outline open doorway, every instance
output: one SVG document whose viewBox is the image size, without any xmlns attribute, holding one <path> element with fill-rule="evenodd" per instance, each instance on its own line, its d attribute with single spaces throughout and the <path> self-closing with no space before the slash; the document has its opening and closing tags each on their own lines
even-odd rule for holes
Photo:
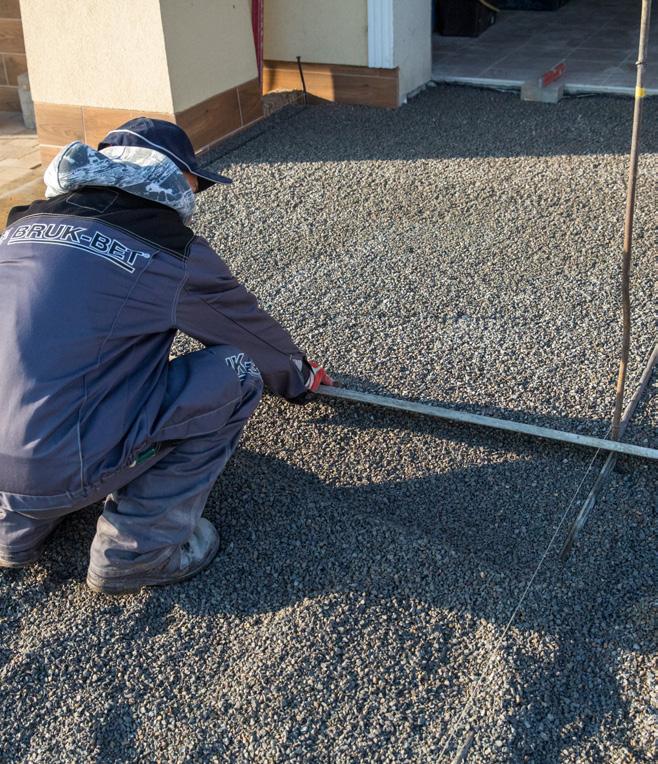
<svg viewBox="0 0 658 764">
<path fill-rule="evenodd" d="M 448 15 L 437 10 L 435 30 L 433 34 L 433 62 L 432 79 L 437 82 L 461 83 L 500 88 L 519 88 L 525 81 L 539 76 L 564 61 L 567 67 L 562 79 L 567 93 L 600 93 L 630 95 L 634 94 L 641 5 L 641 0 L 485 0 L 438 0 L 438 6 L 459 8 L 457 15 Z M 651 32 L 645 76 L 647 95 L 658 95 L 658 25 L 654 24 Z"/>
</svg>

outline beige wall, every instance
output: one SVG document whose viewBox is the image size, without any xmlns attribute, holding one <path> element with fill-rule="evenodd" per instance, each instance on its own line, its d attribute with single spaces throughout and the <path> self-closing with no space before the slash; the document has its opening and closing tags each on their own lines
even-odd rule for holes
<svg viewBox="0 0 658 764">
<path fill-rule="evenodd" d="M 74 0 L 21 0 L 33 100 L 38 102 L 166 112 L 180 111 L 258 76 L 251 24 L 251 0 Z"/>
<path fill-rule="evenodd" d="M 26 0 L 22 0 L 21 7 L 32 94 L 34 102 L 93 106 L 163 112 L 174 111 L 169 80 L 159 0 Z"/>
<path fill-rule="evenodd" d="M 255 50 L 251 22 L 251 0 L 161 0 L 162 20 L 174 111 L 180 111 L 196 104 L 212 96 L 248 81 L 258 76 Z"/>
<path fill-rule="evenodd" d="M 431 44 L 431 6 L 429 0 L 394 0 L 394 63 L 400 70 L 399 92 L 401 100 L 405 99 L 406 95 L 431 80 L 432 57 Z"/>
<path fill-rule="evenodd" d="M 368 66 L 367 15 L 367 0 L 265 0 L 264 31 L 264 58 L 273 60 L 294 61 L 299 54 L 303 62 L 328 63 L 361 66 Z"/>
</svg>

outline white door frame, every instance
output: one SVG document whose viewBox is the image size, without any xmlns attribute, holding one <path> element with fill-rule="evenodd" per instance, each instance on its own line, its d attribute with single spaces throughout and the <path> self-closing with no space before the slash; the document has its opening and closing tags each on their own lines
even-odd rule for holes
<svg viewBox="0 0 658 764">
<path fill-rule="evenodd" d="M 367 0 L 368 46 L 368 66 L 375 68 L 395 68 L 394 59 L 394 27 L 393 0 Z"/>
</svg>

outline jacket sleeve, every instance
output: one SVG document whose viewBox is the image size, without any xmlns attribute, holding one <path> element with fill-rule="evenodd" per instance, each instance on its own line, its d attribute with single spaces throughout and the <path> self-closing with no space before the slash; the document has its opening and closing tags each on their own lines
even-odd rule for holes
<svg viewBox="0 0 658 764">
<path fill-rule="evenodd" d="M 292 399 L 304 394 L 306 390 L 302 373 L 292 361 L 304 359 L 304 352 L 295 345 L 287 331 L 266 312 L 259 307 L 257 300 L 231 273 L 227 266 L 204 239 L 196 237 L 190 247 L 185 278 L 178 297 L 175 320 L 177 328 L 206 345 L 228 344 L 234 346 L 249 356 L 259 368 L 265 384 L 271 391 L 288 399 Z"/>
</svg>

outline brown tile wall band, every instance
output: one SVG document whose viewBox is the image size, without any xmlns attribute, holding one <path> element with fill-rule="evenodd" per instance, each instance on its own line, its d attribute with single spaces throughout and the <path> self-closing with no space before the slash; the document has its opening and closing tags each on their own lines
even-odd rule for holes
<svg viewBox="0 0 658 764">
<path fill-rule="evenodd" d="M 398 68 L 376 68 L 360 66 L 328 64 L 301 61 L 305 76 L 307 72 L 323 74 L 340 74 L 360 77 L 364 76 L 371 77 L 382 77 L 392 79 L 398 79 Z M 264 67 L 289 70 L 298 72 L 298 65 L 296 61 L 268 60 L 264 60 Z"/>
<path fill-rule="evenodd" d="M 389 108 L 396 108 L 399 104 L 399 70 L 324 64 L 302 63 L 304 76 L 308 93 L 321 99 L 343 103 L 358 104 Z M 301 80 L 296 62 L 288 62 L 265 60 L 263 72 L 263 92 L 267 93 L 277 89 L 292 90 L 301 90 Z"/>
<path fill-rule="evenodd" d="M 237 89 L 232 88 L 191 107 L 176 113 L 176 121 L 187 133 L 196 151 L 209 144 L 220 135 L 225 135 L 241 127 L 242 123 L 238 98 Z"/>
<path fill-rule="evenodd" d="M 79 140 L 95 147 L 107 133 L 124 122 L 137 116 L 147 116 L 174 121 L 173 114 L 117 109 L 73 106 L 69 105 L 40 103 L 36 102 L 35 109 L 38 136 L 41 145 L 61 147 L 74 140 Z"/>
<path fill-rule="evenodd" d="M 262 118 L 263 114 L 263 108 L 260 84 L 257 78 L 249 82 L 245 83 L 237 88 L 239 102 L 242 120 L 242 126 L 245 126 L 258 119 Z"/>
<path fill-rule="evenodd" d="M 84 127 L 81 107 L 66 105 L 35 102 L 35 113 L 38 135 L 40 144 L 61 146 L 75 140 L 84 140 Z"/>
<path fill-rule="evenodd" d="M 208 149 L 223 139 L 263 117 L 259 82 L 257 78 L 218 94 L 194 106 L 175 114 L 143 111 L 57 104 L 36 103 L 35 108 L 38 133 L 43 163 L 49 162 L 62 146 L 74 140 L 80 140 L 95 147 L 109 131 L 123 123 L 138 116 L 146 116 L 175 122 L 188 132 L 196 151 L 200 152 Z"/>
<path fill-rule="evenodd" d="M 141 116 L 175 122 L 174 114 L 168 113 L 134 110 L 93 107 L 83 106 L 82 110 L 84 130 L 84 142 L 95 148 L 108 133 L 122 124 L 130 120 Z"/>
<path fill-rule="evenodd" d="M 239 127 L 232 131 L 232 132 L 217 136 L 208 143 L 200 147 L 195 147 L 195 153 L 198 159 L 202 159 L 204 155 L 216 147 L 224 141 L 233 136 L 238 134 L 245 129 L 245 128 L 254 124 L 264 117 L 262 117 L 247 124 Z"/>
<path fill-rule="evenodd" d="M 308 75 L 305 71 L 305 80 L 308 93 L 320 99 L 342 103 L 357 104 L 386 108 L 396 108 L 398 104 L 398 92 L 397 81 L 390 78 L 364 77 L 347 76 L 343 75 L 313 74 Z M 299 72 L 273 70 L 265 69 L 264 74 L 264 84 L 267 92 L 278 90 L 300 90 Z"/>
<path fill-rule="evenodd" d="M 223 139 L 263 117 L 259 80 L 254 79 L 211 97 L 194 106 L 176 113 L 176 121 L 188 134 L 197 153 L 206 150 Z"/>
</svg>

